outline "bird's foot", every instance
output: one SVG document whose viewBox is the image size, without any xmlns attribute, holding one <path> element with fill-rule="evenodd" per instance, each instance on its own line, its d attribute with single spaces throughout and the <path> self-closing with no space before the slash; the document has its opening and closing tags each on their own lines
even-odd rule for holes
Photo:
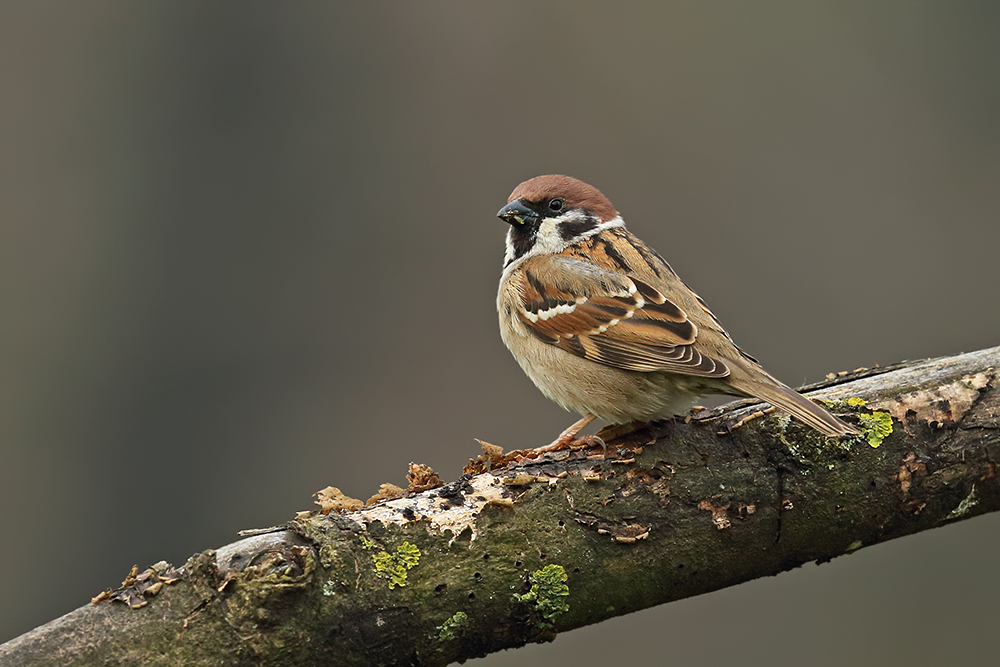
<svg viewBox="0 0 1000 667">
<path fill-rule="evenodd" d="M 575 451 L 599 447 L 603 449 L 607 448 L 605 441 L 600 437 L 596 435 L 583 435 L 576 438 L 568 444 L 568 449 Z"/>
<path fill-rule="evenodd" d="M 474 461 L 471 460 L 463 471 L 474 474 L 487 470 L 505 466 L 512 462 L 527 459 L 536 459 L 544 454 L 564 450 L 576 451 L 600 447 L 603 451 L 608 449 L 604 439 L 597 435 L 579 435 L 580 431 L 597 418 L 593 415 L 588 414 L 561 433 L 557 439 L 547 445 L 538 448 L 514 450 L 504 454 L 500 447 L 479 441 L 484 453 Z"/>
<path fill-rule="evenodd" d="M 531 449 L 516 450 L 508 453 L 503 457 L 507 461 L 514 459 L 534 459 L 546 453 L 568 449 L 573 450 L 578 450 L 599 445 L 604 447 L 604 440 L 596 436 L 589 435 L 579 436 L 580 431 L 597 418 L 593 415 L 588 414 L 576 422 L 564 431 L 551 443 L 544 446 Z"/>
<path fill-rule="evenodd" d="M 596 438 L 596 436 L 585 436 L 582 438 L 577 438 L 578 434 L 596 418 L 593 414 L 587 414 L 561 433 L 553 442 L 548 445 L 530 450 L 540 454 L 569 448 L 572 449 L 574 444 L 587 438 Z M 574 449 L 581 449 L 586 445 L 582 445 Z"/>
</svg>

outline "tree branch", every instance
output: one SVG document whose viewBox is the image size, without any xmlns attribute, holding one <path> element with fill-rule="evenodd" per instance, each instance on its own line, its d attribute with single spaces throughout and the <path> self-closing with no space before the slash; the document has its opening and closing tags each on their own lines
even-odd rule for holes
<svg viewBox="0 0 1000 667">
<path fill-rule="evenodd" d="M 0 646 L 0 664 L 23 665 L 403 665 L 440 665 L 550 638 L 560 632 L 640 609 L 784 571 L 810 561 L 826 561 L 865 546 L 1000 509 L 1000 385 L 1000 347 L 978 352 L 837 377 L 812 395 L 832 402 L 831 409 L 864 428 L 865 438 L 827 439 L 776 412 L 741 423 L 762 406 L 744 401 L 702 414 L 688 423 L 656 423 L 631 432 L 604 430 L 609 448 L 557 454 L 500 467 L 437 488 L 349 512 L 301 516 L 287 526 L 195 555 L 178 571 L 162 563 L 131 579 L 117 592 Z"/>
</svg>

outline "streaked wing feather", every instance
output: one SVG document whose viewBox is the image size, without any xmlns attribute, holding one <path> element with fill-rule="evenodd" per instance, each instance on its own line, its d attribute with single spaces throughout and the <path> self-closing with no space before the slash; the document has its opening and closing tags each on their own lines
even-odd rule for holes
<svg viewBox="0 0 1000 667">
<path fill-rule="evenodd" d="M 564 257 L 540 257 L 525 267 L 520 317 L 532 334 L 539 339 L 580 357 L 617 368 L 642 372 L 667 371 L 696 376 L 719 378 L 728 376 L 730 371 L 721 361 L 702 354 L 694 347 L 698 329 L 683 310 L 650 285 L 631 275 L 607 270 L 590 263 Z M 565 280 L 566 272 L 573 276 L 573 281 Z"/>
</svg>

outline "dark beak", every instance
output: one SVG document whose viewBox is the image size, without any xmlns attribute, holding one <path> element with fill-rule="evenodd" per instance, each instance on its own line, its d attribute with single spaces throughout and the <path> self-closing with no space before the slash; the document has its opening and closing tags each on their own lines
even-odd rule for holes
<svg viewBox="0 0 1000 667">
<path fill-rule="evenodd" d="M 539 217 L 538 213 L 524 205 L 519 199 L 515 199 L 499 210 L 497 215 L 500 219 L 512 225 L 521 225 L 535 221 Z"/>
</svg>

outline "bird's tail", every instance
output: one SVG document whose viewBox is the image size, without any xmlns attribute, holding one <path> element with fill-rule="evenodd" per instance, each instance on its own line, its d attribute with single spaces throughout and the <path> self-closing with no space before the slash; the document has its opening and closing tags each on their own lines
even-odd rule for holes
<svg viewBox="0 0 1000 667">
<path fill-rule="evenodd" d="M 775 406 L 788 412 L 794 417 L 807 425 L 828 436 L 834 437 L 844 435 L 859 435 L 860 431 L 855 427 L 843 421 L 796 391 L 773 379 L 774 384 L 751 381 L 739 383 L 738 388 L 755 397 L 768 402 Z"/>
</svg>

